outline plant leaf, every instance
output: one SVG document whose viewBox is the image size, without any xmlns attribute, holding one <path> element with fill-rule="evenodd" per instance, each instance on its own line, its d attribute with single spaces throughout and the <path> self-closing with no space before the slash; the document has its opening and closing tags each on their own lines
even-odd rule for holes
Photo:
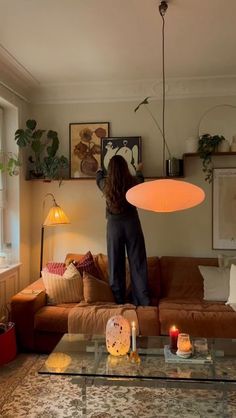
<svg viewBox="0 0 236 418">
<path fill-rule="evenodd" d="M 30 119 L 26 121 L 26 125 L 28 129 L 29 128 L 32 132 L 36 127 L 37 123 L 35 120 L 30 120 Z"/>
<path fill-rule="evenodd" d="M 149 103 L 148 100 L 150 97 L 149 95 L 148 97 L 146 97 L 143 101 L 138 104 L 138 105 L 134 110 L 135 113 L 140 107 L 141 106 L 144 104 L 148 104 Z"/>
</svg>

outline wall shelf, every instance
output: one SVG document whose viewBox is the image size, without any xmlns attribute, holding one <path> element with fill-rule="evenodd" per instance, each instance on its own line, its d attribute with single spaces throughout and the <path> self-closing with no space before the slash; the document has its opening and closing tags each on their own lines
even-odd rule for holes
<svg viewBox="0 0 236 418">
<path fill-rule="evenodd" d="M 185 176 L 185 159 L 191 157 L 196 157 L 200 158 L 200 154 L 198 153 L 184 153 L 182 157 L 183 159 L 183 175 L 175 177 L 168 176 L 162 177 L 164 176 L 144 176 L 146 180 L 155 180 L 164 178 L 169 179 L 173 179 L 184 178 Z M 85 178 L 82 177 L 78 178 L 68 178 L 62 179 L 63 183 L 65 181 L 95 181 L 96 179 L 95 177 L 91 177 Z M 215 152 L 211 154 L 214 157 L 221 156 L 219 157 L 230 156 L 236 156 L 236 152 Z M 32 179 L 26 179 L 26 181 L 31 181 L 36 182 L 40 181 L 45 183 L 56 182 L 54 181 L 59 182 L 59 180 L 48 180 L 40 178 L 36 178 Z"/>
<path fill-rule="evenodd" d="M 236 155 L 236 152 L 215 152 L 210 155 L 214 156 L 229 156 Z M 186 157 L 191 157 L 198 156 L 198 158 L 200 154 L 198 153 L 184 153 L 183 156 L 183 160 Z"/>
</svg>

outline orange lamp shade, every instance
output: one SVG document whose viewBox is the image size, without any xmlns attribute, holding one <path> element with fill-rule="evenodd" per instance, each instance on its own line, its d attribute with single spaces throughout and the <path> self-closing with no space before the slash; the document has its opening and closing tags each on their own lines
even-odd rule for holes
<svg viewBox="0 0 236 418">
<path fill-rule="evenodd" d="M 127 191 L 126 196 L 127 201 L 136 207 L 156 212 L 171 212 L 183 210 L 196 206 L 204 201 L 205 197 L 204 191 L 199 187 L 188 182 L 170 179 L 160 179 L 158 180 L 150 181 L 139 184 L 133 187 Z"/>
<path fill-rule="evenodd" d="M 52 226 L 60 224 L 68 224 L 70 223 L 68 218 L 60 206 L 56 205 L 54 205 L 50 210 L 43 224 L 43 226 Z"/>
</svg>

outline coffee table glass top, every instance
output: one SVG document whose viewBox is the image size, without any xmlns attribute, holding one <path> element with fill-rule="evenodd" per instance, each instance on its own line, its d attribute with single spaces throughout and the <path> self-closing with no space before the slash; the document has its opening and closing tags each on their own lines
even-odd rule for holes
<svg viewBox="0 0 236 418">
<path fill-rule="evenodd" d="M 110 356 L 106 349 L 106 345 L 104 336 L 77 334 L 65 334 L 48 358 L 38 373 L 45 374 L 53 374 L 108 378 L 139 379 L 161 380 L 161 379 L 190 381 L 219 382 L 236 383 L 236 339 L 207 339 L 208 347 L 212 362 L 208 364 L 178 363 L 178 357 L 176 362 L 168 363 L 165 361 L 164 350 L 164 346 L 169 344 L 169 337 L 137 337 L 137 346 L 140 359 L 140 363 L 131 363 L 129 356 L 116 357 Z"/>
</svg>

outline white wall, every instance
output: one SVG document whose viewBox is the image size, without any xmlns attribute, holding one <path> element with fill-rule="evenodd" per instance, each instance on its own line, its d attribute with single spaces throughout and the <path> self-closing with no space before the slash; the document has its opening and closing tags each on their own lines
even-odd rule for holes
<svg viewBox="0 0 236 418">
<path fill-rule="evenodd" d="M 31 181 L 27 182 L 30 186 L 31 214 L 29 220 L 31 224 L 31 280 L 37 279 L 39 272 L 40 235 L 41 225 L 50 207 L 50 199 L 46 201 L 45 213 L 42 213 L 42 202 L 46 193 L 53 193 L 59 205 L 61 205 L 71 220 L 71 225 L 49 228 L 45 229 L 45 255 L 44 262 L 49 260 L 62 261 L 67 252 L 85 253 L 88 249 L 95 253 L 100 252 L 106 253 L 106 236 L 105 203 L 100 191 L 96 187 L 95 180 L 66 180 L 60 188 L 57 182 L 47 183 L 40 181 Z M 138 103 L 121 102 L 117 103 L 57 104 L 31 106 L 30 116 L 36 119 L 40 128 L 57 130 L 61 141 L 60 151 L 68 156 L 69 151 L 69 123 L 73 122 L 106 121 L 110 122 L 111 136 L 133 136 L 140 135 L 142 139 L 144 174 L 148 176 L 157 176 L 161 174 L 162 158 L 162 146 L 160 136 L 153 122 L 146 111 L 142 108 L 137 114 L 133 111 Z M 189 157 L 186 162 L 185 179 L 203 187 L 206 193 L 206 201 L 198 207 L 183 212 L 168 214 L 159 214 L 143 211 L 139 211 L 145 237 L 148 255 L 216 256 L 219 251 L 212 250 L 212 186 L 205 182 L 200 159 L 196 157 Z M 166 136 L 172 153 L 180 158 L 185 151 L 185 138 L 198 134 L 198 124 L 201 117 L 208 108 L 220 103 L 230 103 L 236 105 L 236 98 L 228 98 L 171 100 L 167 101 L 166 128 Z M 216 167 L 236 166 L 236 156 L 214 158 Z M 161 121 L 161 102 L 152 102 L 151 107 Z M 222 109 L 222 127 L 224 124 L 224 113 L 228 109 Z M 232 127 L 232 131 L 236 132 L 236 124 Z"/>
</svg>

